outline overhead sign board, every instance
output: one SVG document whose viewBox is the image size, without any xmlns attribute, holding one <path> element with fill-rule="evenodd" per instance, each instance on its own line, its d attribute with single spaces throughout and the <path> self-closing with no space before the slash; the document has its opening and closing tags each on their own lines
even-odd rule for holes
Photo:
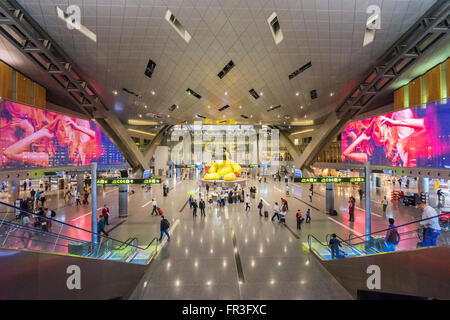
<svg viewBox="0 0 450 320">
<path fill-rule="evenodd" d="M 138 179 L 130 179 L 120 178 L 118 179 L 97 179 L 97 184 L 119 185 L 122 184 L 160 184 L 162 179 L 158 178 Z"/>
<path fill-rule="evenodd" d="M 300 182 L 303 183 L 360 183 L 365 182 L 365 178 L 363 177 L 324 177 L 326 178 L 318 177 L 310 177 L 308 178 L 301 178 Z"/>
</svg>

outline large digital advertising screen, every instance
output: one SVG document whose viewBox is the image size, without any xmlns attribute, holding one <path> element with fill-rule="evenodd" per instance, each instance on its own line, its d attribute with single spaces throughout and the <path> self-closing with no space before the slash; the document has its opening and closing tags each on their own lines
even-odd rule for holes
<svg viewBox="0 0 450 320">
<path fill-rule="evenodd" d="M 344 163 L 363 163 L 368 161 L 373 165 L 381 165 L 403 167 L 446 168 L 450 168 L 450 103 L 431 103 L 424 107 L 415 107 L 363 120 L 351 122 L 343 131 L 341 135 L 342 141 L 342 157 Z"/>
<path fill-rule="evenodd" d="M 51 112 L 46 110 L 39 109 L 4 100 L 0 104 L 0 170 L 7 170 L 41 168 L 90 165 L 91 162 L 96 162 L 100 165 L 120 164 L 124 162 L 123 156 L 111 141 L 94 122 Z"/>
</svg>

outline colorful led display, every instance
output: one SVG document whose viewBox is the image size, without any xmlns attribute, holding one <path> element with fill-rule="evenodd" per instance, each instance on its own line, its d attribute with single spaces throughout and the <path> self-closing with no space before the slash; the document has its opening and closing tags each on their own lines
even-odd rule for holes
<svg viewBox="0 0 450 320">
<path fill-rule="evenodd" d="M 2 100 L 0 104 L 0 170 L 10 170 L 90 165 L 91 162 L 96 162 L 100 165 L 107 165 L 120 164 L 124 162 L 124 158 L 109 138 L 91 121 L 67 116 L 36 108 L 31 107 L 8 101 Z"/>
<path fill-rule="evenodd" d="M 365 182 L 365 178 L 363 177 L 311 177 L 307 178 L 301 178 L 300 181 L 302 183 L 360 183 Z"/>
<path fill-rule="evenodd" d="M 430 103 L 426 108 L 418 107 L 406 109 L 388 114 L 350 123 L 342 132 L 342 157 L 344 163 L 363 163 L 367 161 L 374 165 L 381 165 L 403 167 L 446 168 L 450 168 L 450 103 Z"/>
</svg>

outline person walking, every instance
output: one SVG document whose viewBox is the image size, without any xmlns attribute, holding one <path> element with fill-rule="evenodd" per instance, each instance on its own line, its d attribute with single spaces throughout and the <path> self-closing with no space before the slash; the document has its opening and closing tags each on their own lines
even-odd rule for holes
<svg viewBox="0 0 450 320">
<path fill-rule="evenodd" d="M 400 236 L 394 224 L 394 219 L 392 218 L 388 218 L 389 224 L 389 228 L 386 233 L 385 240 L 385 251 L 388 252 L 392 252 L 396 250 L 396 247 L 400 240 Z"/>
<path fill-rule="evenodd" d="M 386 210 L 388 205 L 388 201 L 386 196 L 384 196 L 384 199 L 382 201 L 382 209 L 385 216 L 386 214 Z"/>
<path fill-rule="evenodd" d="M 260 216 L 262 216 L 263 203 L 262 199 L 261 199 L 258 205 L 259 213 Z"/>
<path fill-rule="evenodd" d="M 285 208 L 285 211 L 288 211 L 288 203 L 286 199 L 285 198 L 281 198 L 282 208 Z"/>
<path fill-rule="evenodd" d="M 349 220 L 350 222 L 354 222 L 354 213 L 355 205 L 354 201 L 352 197 L 350 197 L 348 202 L 349 204 Z"/>
<path fill-rule="evenodd" d="M 284 223 L 285 225 L 286 220 L 285 222 L 285 217 L 287 213 L 286 208 L 285 210 L 284 206 L 279 214 L 279 223 Z"/>
<path fill-rule="evenodd" d="M 250 198 L 249 194 L 246 194 L 245 197 L 245 211 L 250 210 Z"/>
<path fill-rule="evenodd" d="M 209 186 L 207 183 L 206 187 L 206 191 L 208 196 L 209 190 Z"/>
<path fill-rule="evenodd" d="M 108 225 L 109 225 L 109 215 L 110 211 L 108 207 L 107 207 L 105 203 L 104 206 L 102 209 L 102 215 L 105 219 L 105 224 Z"/>
<path fill-rule="evenodd" d="M 41 203 L 41 207 L 44 207 L 46 200 L 46 198 L 43 191 L 40 195 L 40 198 L 39 199 Z"/>
<path fill-rule="evenodd" d="M 313 194 L 313 187 L 314 189 L 312 182 L 310 185 L 309 191 Z"/>
<path fill-rule="evenodd" d="M 100 216 L 100 218 L 97 224 L 97 231 L 99 235 L 102 233 L 106 236 L 108 236 L 108 234 L 105 230 L 105 218 L 102 216 Z"/>
<path fill-rule="evenodd" d="M 168 220 L 166 219 L 165 219 L 164 215 L 161 216 L 160 229 L 160 236 L 159 241 L 161 242 L 162 239 L 164 234 L 166 234 L 169 242 L 170 240 L 170 236 L 168 232 L 169 228 L 170 228 L 170 224 Z"/>
<path fill-rule="evenodd" d="M 195 200 L 192 202 L 193 216 L 197 216 L 196 212 L 197 212 L 198 205 L 196 200 Z"/>
<path fill-rule="evenodd" d="M 298 209 L 296 215 L 297 226 L 297 230 L 301 230 L 301 223 L 302 223 L 304 218 L 302 216 L 300 209 Z"/>
<path fill-rule="evenodd" d="M 308 208 L 306 214 L 306 219 L 305 223 L 310 223 L 311 221 L 310 212 L 310 208 Z"/>
<path fill-rule="evenodd" d="M 202 198 L 199 203 L 200 213 L 201 211 L 201 216 L 206 216 L 205 211 L 205 201 L 202 199 L 204 198 Z"/>
<path fill-rule="evenodd" d="M 313 192 L 311 189 L 309 196 L 310 200 L 310 202 L 312 202 Z"/>
<path fill-rule="evenodd" d="M 80 195 L 81 194 L 77 193 L 76 198 L 76 205 L 77 207 L 81 205 L 81 202 Z"/>
<path fill-rule="evenodd" d="M 152 203 L 153 209 L 151 213 L 152 216 L 153 214 L 154 212 L 156 216 L 157 215 L 158 215 L 157 205 L 157 201 L 154 199 L 152 199 Z"/>
<path fill-rule="evenodd" d="M 439 223 L 438 214 L 436 210 L 430 206 L 420 200 L 417 203 L 418 207 L 423 210 L 422 217 L 424 221 L 420 221 L 420 223 L 423 227 L 423 238 L 422 245 L 423 247 L 436 246 L 437 244 L 437 239 L 441 232 L 441 228 Z"/>
<path fill-rule="evenodd" d="M 342 246 L 340 242 L 337 238 L 336 233 L 335 235 L 333 232 L 332 237 L 329 242 L 329 247 L 331 250 L 331 255 L 332 259 L 335 259 L 340 257 L 339 251 L 339 247 L 343 247 Z"/>
<path fill-rule="evenodd" d="M 362 202 L 363 195 L 364 193 L 362 189 L 363 188 L 359 188 L 358 192 L 359 194 L 360 202 Z"/>
<path fill-rule="evenodd" d="M 274 211 L 273 217 L 272 215 L 271 221 L 273 221 L 276 216 L 278 219 L 279 221 L 280 219 L 279 215 L 280 211 L 280 210 L 277 202 L 276 201 L 273 209 Z"/>
</svg>

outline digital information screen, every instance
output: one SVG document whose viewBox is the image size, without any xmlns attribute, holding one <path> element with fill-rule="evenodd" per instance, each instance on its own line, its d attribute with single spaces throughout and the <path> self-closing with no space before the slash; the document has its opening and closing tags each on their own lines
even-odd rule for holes
<svg viewBox="0 0 450 320">
<path fill-rule="evenodd" d="M 445 103 L 429 103 L 425 108 L 421 106 L 409 108 L 379 116 L 352 122 L 342 131 L 342 160 L 346 163 L 363 163 L 368 161 L 373 165 L 404 167 L 439 168 L 450 168 L 450 103 L 448 99 Z"/>
<path fill-rule="evenodd" d="M 299 182 L 304 183 L 361 183 L 366 181 L 364 177 L 338 177 L 340 178 L 334 177 L 327 177 L 323 178 L 319 177 L 311 177 L 309 178 L 301 178 Z"/>
<path fill-rule="evenodd" d="M 149 178 L 147 179 L 97 179 L 97 184 L 117 185 L 124 184 L 160 184 L 162 179 L 158 178 Z M 90 183 L 90 180 L 87 181 Z"/>
<path fill-rule="evenodd" d="M 82 166 L 88 166 L 94 161 L 101 165 L 110 165 L 121 164 L 125 161 L 123 156 L 112 142 L 94 122 L 51 112 L 47 110 L 31 107 L 5 100 L 0 100 L 0 170 L 14 170 Z"/>
</svg>

